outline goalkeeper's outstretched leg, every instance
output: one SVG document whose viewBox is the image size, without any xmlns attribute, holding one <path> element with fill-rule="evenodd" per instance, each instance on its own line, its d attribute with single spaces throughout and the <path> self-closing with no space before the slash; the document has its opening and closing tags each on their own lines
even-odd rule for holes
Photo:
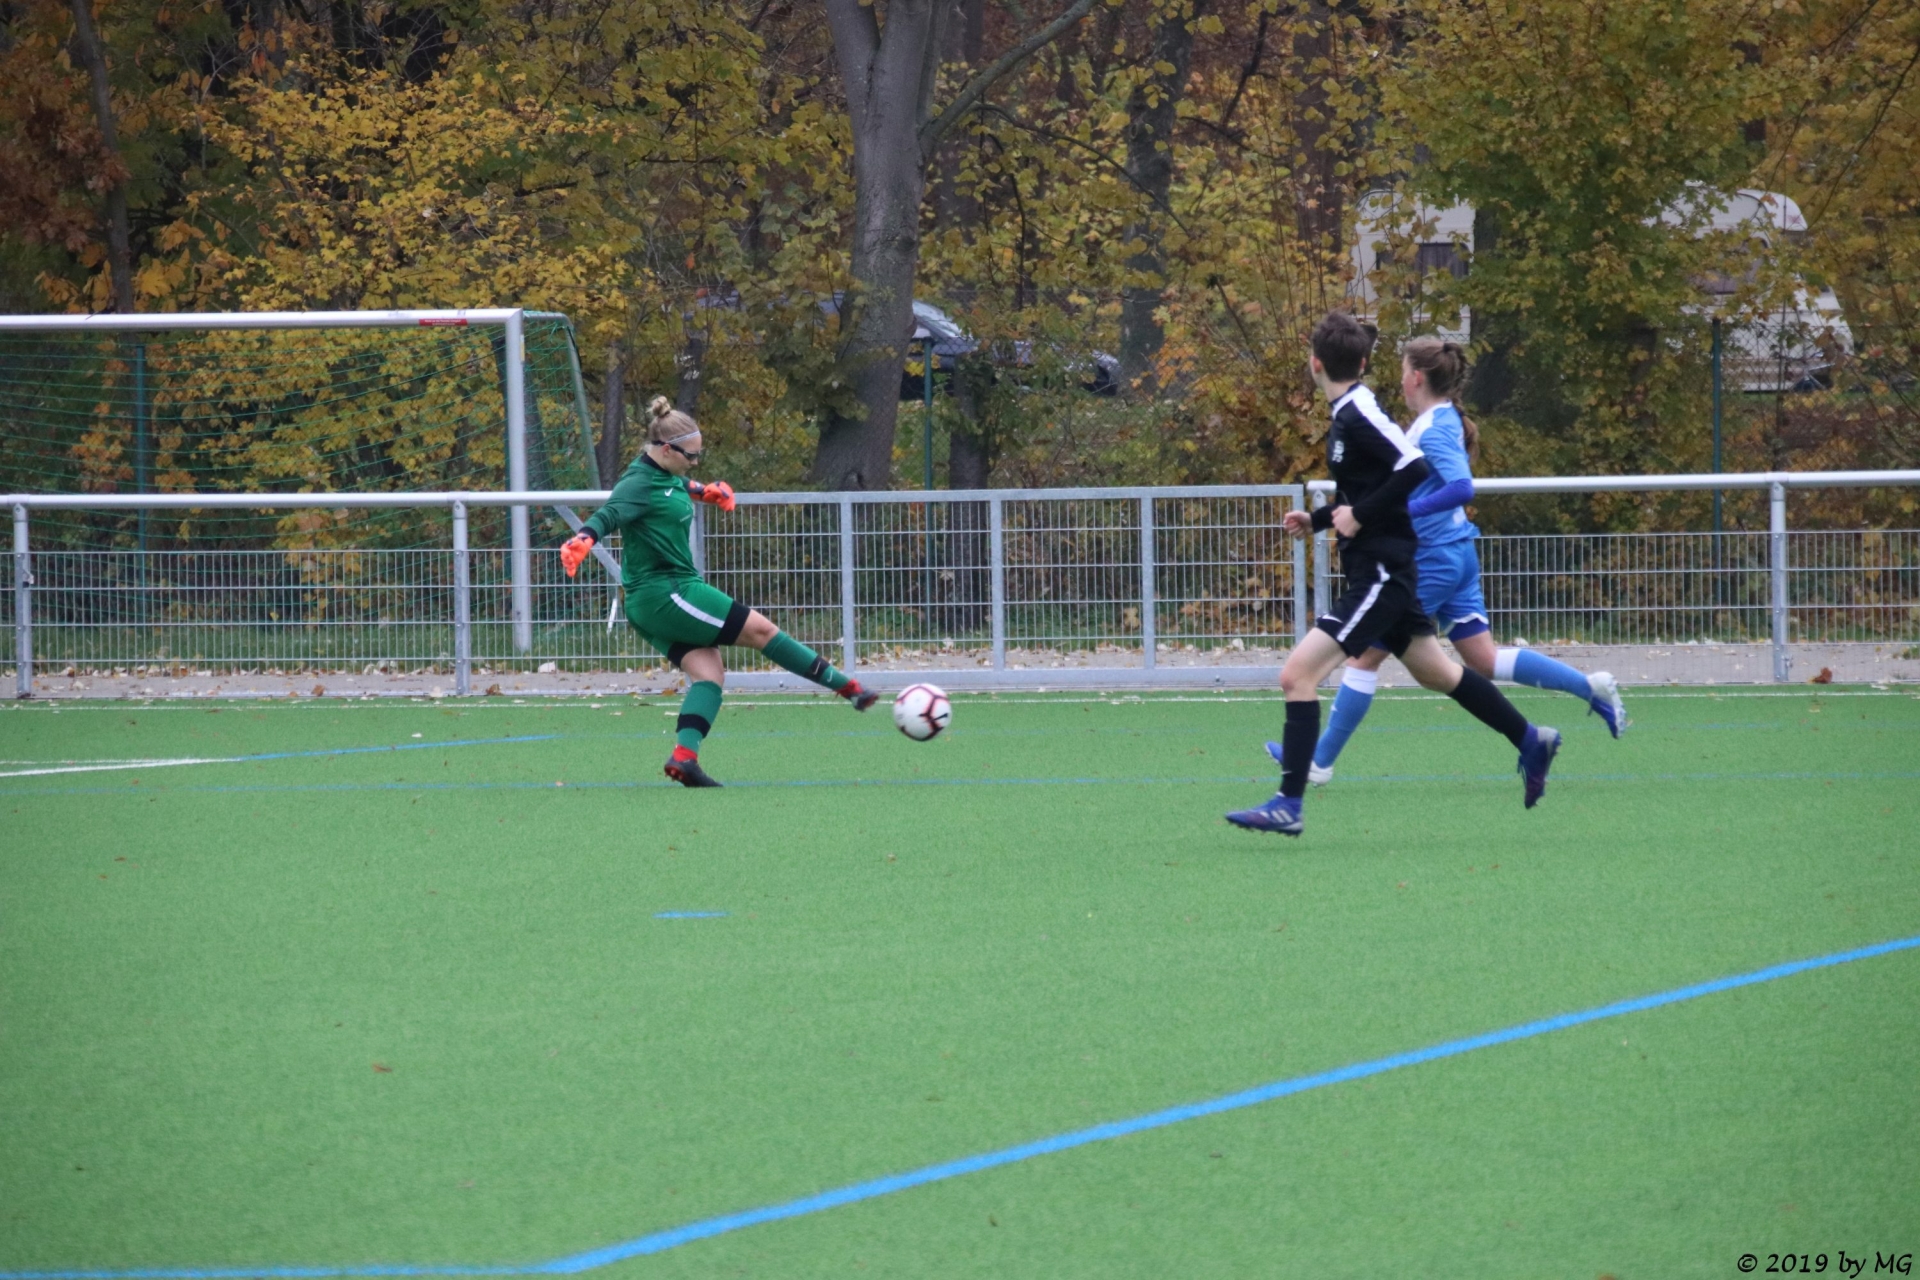
<svg viewBox="0 0 1920 1280">
<path fill-rule="evenodd" d="M 701 766 L 698 753 L 718 714 L 723 697 L 725 667 L 719 644 L 731 643 L 760 651 L 776 664 L 847 699 L 857 710 L 866 711 L 879 696 L 842 672 L 809 647 L 779 629 L 764 615 L 729 601 L 728 617 L 715 638 L 718 643 L 695 648 L 683 643 L 669 645 L 668 658 L 688 676 L 690 682 L 676 726 L 676 744 L 663 769 L 667 776 L 689 787 L 721 786 Z"/>
</svg>

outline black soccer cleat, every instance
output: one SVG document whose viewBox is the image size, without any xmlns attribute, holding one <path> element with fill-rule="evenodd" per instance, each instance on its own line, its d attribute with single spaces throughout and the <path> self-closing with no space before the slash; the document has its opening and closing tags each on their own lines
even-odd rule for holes
<svg viewBox="0 0 1920 1280">
<path fill-rule="evenodd" d="M 677 751 L 665 764 L 664 771 L 667 777 L 686 787 L 719 787 L 723 785 L 706 773 L 695 756 L 680 757 Z"/>
</svg>

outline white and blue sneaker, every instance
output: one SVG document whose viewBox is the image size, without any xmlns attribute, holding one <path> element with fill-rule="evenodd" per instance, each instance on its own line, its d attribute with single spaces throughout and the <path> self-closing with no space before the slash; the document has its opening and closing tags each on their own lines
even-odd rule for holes
<svg viewBox="0 0 1920 1280">
<path fill-rule="evenodd" d="M 1308 783 L 1315 787 L 1323 787 L 1332 780 L 1335 768 L 1331 765 L 1322 767 L 1316 762 L 1309 762 Z M 1266 744 L 1266 751 L 1275 763 L 1284 767 L 1282 744 L 1268 740 Z"/>
<path fill-rule="evenodd" d="M 1301 799 L 1275 794 L 1268 802 L 1255 808 L 1227 813 L 1226 820 L 1231 824 L 1244 829 L 1299 836 L 1304 830 Z"/>
<path fill-rule="evenodd" d="M 1627 728 L 1629 723 L 1616 678 L 1608 672 L 1596 672 L 1589 675 L 1588 679 L 1590 690 L 1589 705 L 1591 714 L 1600 715 L 1615 739 L 1620 738 Z"/>
</svg>

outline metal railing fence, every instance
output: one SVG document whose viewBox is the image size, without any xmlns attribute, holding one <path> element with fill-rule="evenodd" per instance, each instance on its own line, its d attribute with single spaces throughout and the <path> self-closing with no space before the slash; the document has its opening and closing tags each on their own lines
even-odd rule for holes
<svg viewBox="0 0 1920 1280">
<path fill-rule="evenodd" d="M 730 516 L 698 508 L 694 552 L 710 581 L 850 668 L 942 673 L 960 683 L 1059 684 L 1219 683 L 1221 669 L 1269 670 L 1311 622 L 1310 588 L 1326 601 L 1338 587 L 1336 556 L 1327 540 L 1292 541 L 1280 529 L 1285 511 L 1325 500 L 1327 485 L 742 495 Z M 463 694 L 476 675 L 551 663 L 571 669 L 640 671 L 663 660 L 619 619 L 608 559 L 567 580 L 553 548 L 536 548 L 518 565 L 515 548 L 468 546 L 469 510 L 481 506 L 591 508 L 604 492 L 12 496 L 14 588 L 0 603 L 0 663 L 14 666 L 16 693 L 30 694 L 36 667 L 150 674 L 315 670 L 444 672 Z M 1537 644 L 1754 646 L 1769 655 L 1773 679 L 1786 680 L 1794 643 L 1920 642 L 1920 530 L 1791 533 L 1785 526 L 1787 489 L 1920 484 L 1920 471 L 1479 481 L 1480 493 L 1766 487 L 1772 496 L 1769 532 L 1487 536 L 1478 544 L 1496 632 Z M 33 550 L 33 510 L 220 507 L 264 509 L 450 507 L 453 537 L 445 550 Z M 744 672 L 768 670 L 758 655 L 729 657 Z"/>
<path fill-rule="evenodd" d="M 570 491 L 511 494 L 14 496 L 16 587 L 0 614 L 0 662 L 13 662 L 18 693 L 30 693 L 34 666 L 177 675 L 249 670 L 445 671 L 458 692 L 469 692 L 475 672 L 557 664 L 633 670 L 659 665 L 660 655 L 615 617 L 617 591 L 606 572 L 589 567 L 574 581 L 562 576 L 556 548 L 534 548 L 526 572 L 526 613 L 517 608 L 513 551 L 467 546 L 468 509 L 479 506 L 591 507 L 605 493 Z M 1279 532 L 1281 514 L 1306 500 L 1300 485 L 1221 488 L 742 495 L 732 515 L 697 511 L 695 558 L 713 585 L 774 617 L 786 630 L 850 667 L 956 665 L 987 672 L 1021 672 L 1039 655 L 1070 651 L 1144 671 L 1178 650 L 1285 646 L 1307 621 L 1305 549 Z M 448 550 L 323 549 L 234 551 L 32 550 L 30 511 L 136 506 L 452 507 L 454 536 Z M 742 652 L 729 659 L 742 671 L 770 670 L 758 655 Z M 516 621 L 526 616 L 530 646 L 517 644 Z"/>
</svg>

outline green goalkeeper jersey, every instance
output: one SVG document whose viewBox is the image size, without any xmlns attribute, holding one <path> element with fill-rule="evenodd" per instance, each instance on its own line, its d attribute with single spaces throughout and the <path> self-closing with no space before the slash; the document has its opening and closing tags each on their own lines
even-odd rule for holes
<svg viewBox="0 0 1920 1280">
<path fill-rule="evenodd" d="M 631 464 L 613 488 L 609 498 L 583 525 L 603 540 L 616 530 L 622 534 L 622 586 L 627 594 L 647 587 L 669 590 L 682 583 L 701 580 L 691 556 L 692 499 L 685 479 L 667 472 L 643 453 Z"/>
</svg>

